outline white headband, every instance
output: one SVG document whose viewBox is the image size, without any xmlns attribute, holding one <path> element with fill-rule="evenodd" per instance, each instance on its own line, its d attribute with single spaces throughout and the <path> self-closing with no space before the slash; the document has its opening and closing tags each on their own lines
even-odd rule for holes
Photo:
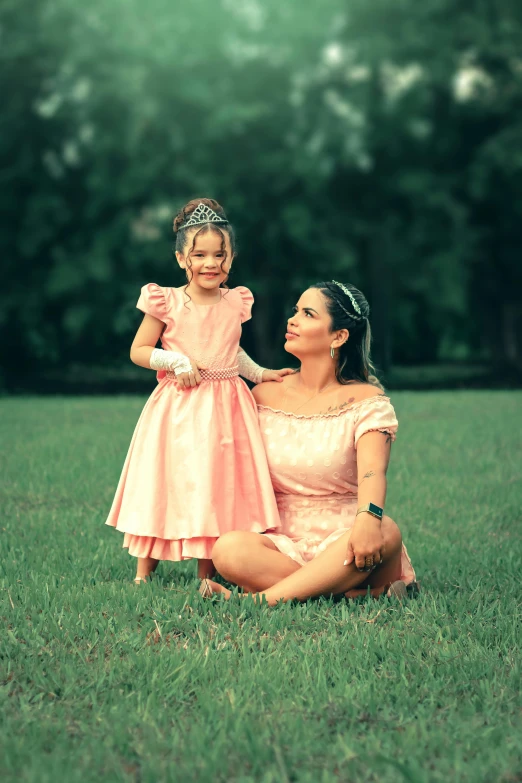
<svg viewBox="0 0 522 783">
<path fill-rule="evenodd" d="M 338 281 L 332 280 L 332 282 L 340 288 L 349 298 L 351 302 L 354 309 L 358 315 L 362 317 L 361 309 L 355 298 L 350 290 L 344 285 Z"/>
</svg>

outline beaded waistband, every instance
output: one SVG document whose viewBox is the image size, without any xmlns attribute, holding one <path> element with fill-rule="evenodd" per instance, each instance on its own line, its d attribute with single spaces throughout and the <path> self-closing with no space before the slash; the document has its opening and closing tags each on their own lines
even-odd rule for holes
<svg viewBox="0 0 522 783">
<path fill-rule="evenodd" d="M 237 365 L 236 366 L 227 368 L 219 368 L 200 370 L 200 374 L 202 381 L 210 381 L 231 379 L 239 375 L 239 369 Z M 176 380 L 176 376 L 174 372 L 166 372 L 166 377 L 170 380 Z"/>
<path fill-rule="evenodd" d="M 338 493 L 327 495 L 310 495 L 283 493 L 277 492 L 275 494 L 277 504 L 279 511 L 305 511 L 313 513 L 325 509 L 333 510 L 352 505 L 357 502 L 357 492 L 352 493 Z"/>
</svg>

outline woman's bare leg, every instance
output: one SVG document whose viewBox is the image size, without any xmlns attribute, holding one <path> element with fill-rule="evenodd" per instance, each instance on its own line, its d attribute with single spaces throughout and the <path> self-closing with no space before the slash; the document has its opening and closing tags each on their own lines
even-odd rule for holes
<svg viewBox="0 0 522 783">
<path fill-rule="evenodd" d="M 402 540 L 399 529 L 390 518 L 383 518 L 382 530 L 385 543 L 384 547 L 385 551 L 382 565 L 375 569 L 370 576 L 357 570 L 354 563 L 348 566 L 343 565 L 350 533 L 346 533 L 298 572 L 284 579 L 272 587 L 262 592 L 269 604 L 295 599 L 301 600 L 322 595 L 328 596 L 345 593 L 364 584 L 371 588 L 378 588 L 397 578 L 400 573 L 400 562 L 402 546 Z"/>
<path fill-rule="evenodd" d="M 217 571 L 228 581 L 238 585 L 248 592 L 259 592 L 271 586 L 300 569 L 302 567 L 289 557 L 281 553 L 270 539 L 260 534 L 240 531 L 235 531 L 226 534 L 219 539 L 213 547 L 212 558 Z"/>
<path fill-rule="evenodd" d="M 215 560 L 216 566 L 221 574 L 223 566 L 230 575 L 230 580 L 243 587 L 264 596 L 269 604 L 295 599 L 301 600 L 322 595 L 326 596 L 340 594 L 362 587 L 379 588 L 399 578 L 401 561 L 402 541 L 398 526 L 388 517 L 384 517 L 382 524 L 382 530 L 385 543 L 383 563 L 370 574 L 358 571 L 353 563 L 347 567 L 343 565 L 350 533 L 346 533 L 313 560 L 302 567 L 290 561 L 296 567 L 270 586 L 260 587 L 261 582 L 273 577 L 277 571 L 275 556 L 286 557 L 265 546 L 263 554 L 259 549 L 253 551 L 244 539 L 241 553 L 236 548 L 231 538 L 224 544 L 226 537 L 221 538 L 222 545 Z M 267 573 L 267 579 L 263 580 L 263 567 Z"/>
</svg>

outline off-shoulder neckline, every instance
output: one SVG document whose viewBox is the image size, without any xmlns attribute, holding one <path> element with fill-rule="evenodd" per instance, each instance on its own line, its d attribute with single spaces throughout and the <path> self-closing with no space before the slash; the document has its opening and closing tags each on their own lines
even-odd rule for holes
<svg viewBox="0 0 522 783">
<path fill-rule="evenodd" d="M 258 410 L 268 410 L 275 414 L 281 413 L 280 414 L 297 419 L 313 419 L 338 417 L 366 402 L 378 400 L 385 400 L 389 402 L 390 398 L 386 395 L 382 394 L 378 394 L 355 402 L 335 412 L 327 413 L 320 413 L 308 415 L 299 414 L 272 408 L 270 406 L 258 404 L 257 406 Z"/>
</svg>

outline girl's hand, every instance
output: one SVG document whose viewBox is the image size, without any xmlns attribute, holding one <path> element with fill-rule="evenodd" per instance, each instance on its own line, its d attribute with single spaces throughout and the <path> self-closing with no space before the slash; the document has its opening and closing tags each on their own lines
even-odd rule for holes
<svg viewBox="0 0 522 783">
<path fill-rule="evenodd" d="M 272 381 L 281 382 L 285 376 L 295 373 L 295 370 L 289 368 L 285 368 L 280 370 L 264 370 L 262 376 L 262 382 Z"/>
<path fill-rule="evenodd" d="M 348 543 L 346 558 L 343 565 L 349 565 L 355 561 L 356 570 L 370 572 L 382 562 L 384 551 L 384 540 L 382 535 L 380 523 L 371 515 L 364 513 L 359 515 L 360 518 L 354 524 Z"/>
<path fill-rule="evenodd" d="M 189 388 L 194 387 L 200 384 L 202 379 L 199 370 L 205 370 L 206 368 L 199 365 L 191 359 L 190 362 L 192 370 L 186 373 L 176 374 L 176 383 L 182 388 Z"/>
</svg>

